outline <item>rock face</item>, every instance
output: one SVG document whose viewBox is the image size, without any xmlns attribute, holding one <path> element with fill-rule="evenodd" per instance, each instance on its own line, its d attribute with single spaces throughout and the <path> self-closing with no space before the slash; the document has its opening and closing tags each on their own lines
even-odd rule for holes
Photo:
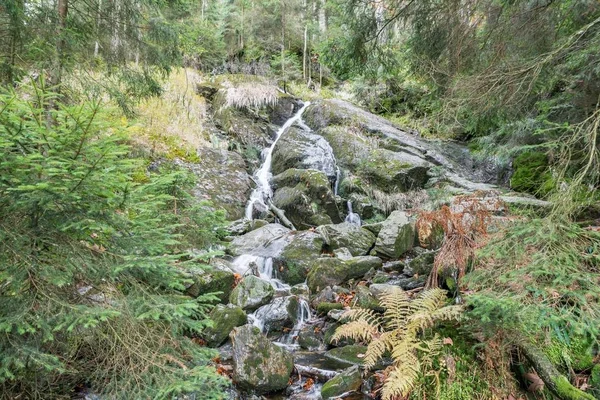
<svg viewBox="0 0 600 400">
<path fill-rule="evenodd" d="M 280 139 L 276 145 L 273 152 L 272 171 L 274 175 L 282 173 L 289 169 L 309 169 L 321 171 L 332 181 L 337 175 L 335 158 L 331 147 L 327 141 L 322 137 L 300 127 L 293 126 Z"/>
<path fill-rule="evenodd" d="M 414 224 L 405 212 L 401 211 L 393 211 L 383 223 L 377 238 L 374 249 L 374 253 L 380 256 L 388 258 L 397 258 L 412 248 L 415 236 Z"/>
<path fill-rule="evenodd" d="M 324 400 L 336 398 L 336 397 L 348 392 L 357 391 L 361 388 L 362 380 L 361 373 L 356 365 L 345 370 L 324 384 L 321 390 L 321 396 Z"/>
<path fill-rule="evenodd" d="M 347 248 L 353 256 L 357 256 L 366 255 L 372 247 L 375 242 L 375 235 L 371 232 L 349 223 L 342 223 L 340 224 L 319 226 L 316 231 L 324 238 L 326 244 L 333 250 L 341 248 Z"/>
<path fill-rule="evenodd" d="M 320 234 L 310 231 L 295 233 L 288 245 L 284 248 L 279 257 L 280 266 L 279 273 L 283 281 L 292 285 L 301 283 L 305 281 L 312 262 L 321 256 L 322 250 L 324 245 L 324 241 Z"/>
<path fill-rule="evenodd" d="M 251 275 L 245 277 L 233 290 L 230 295 L 230 301 L 231 303 L 240 307 L 245 310 L 253 310 L 268 303 L 273 298 L 274 290 L 270 283 L 256 276 Z"/>
<path fill-rule="evenodd" d="M 290 230 L 279 224 L 268 224 L 245 234 L 234 238 L 227 251 L 232 255 L 237 256 L 244 254 L 259 254 L 261 249 L 264 249 L 276 239 L 284 237 Z"/>
<path fill-rule="evenodd" d="M 287 385 L 291 373 L 293 369 L 293 356 L 283 348 L 274 344 L 263 335 L 258 328 L 251 325 L 244 325 L 233 330 L 230 336 L 233 344 L 233 380 L 237 387 L 245 391 L 251 391 L 257 394 L 262 394 L 284 389 Z"/>
<path fill-rule="evenodd" d="M 323 172 L 317 170 L 290 169 L 274 177 L 272 183 L 275 190 L 273 201 L 274 205 L 283 210 L 286 216 L 294 225 L 298 229 L 305 229 L 334 222 L 341 222 L 340 214 L 336 204 L 329 180 Z"/>
<path fill-rule="evenodd" d="M 348 278 L 348 267 L 343 260 L 337 258 L 333 258 L 320 258 L 314 261 L 309 273 L 308 274 L 307 283 L 312 293 L 316 293 L 328 286 L 337 285 L 342 283 Z"/>
<path fill-rule="evenodd" d="M 178 162 L 183 166 L 192 171 L 196 177 L 196 185 L 193 191 L 195 196 L 201 199 L 210 200 L 214 206 L 226 210 L 228 220 L 234 220 L 243 217 L 246 202 L 252 187 L 252 182 L 247 172 L 244 160 L 238 153 L 230 151 L 210 148 L 201 148 L 198 155 L 200 160 L 197 164 Z"/>
<path fill-rule="evenodd" d="M 207 342 L 208 346 L 212 347 L 216 347 L 222 344 L 229 337 L 229 333 L 236 327 L 243 325 L 247 323 L 247 317 L 242 308 L 229 304 L 227 305 L 218 305 L 211 311 L 210 318 L 213 322 L 213 326 L 204 330 L 203 337 Z"/>
</svg>

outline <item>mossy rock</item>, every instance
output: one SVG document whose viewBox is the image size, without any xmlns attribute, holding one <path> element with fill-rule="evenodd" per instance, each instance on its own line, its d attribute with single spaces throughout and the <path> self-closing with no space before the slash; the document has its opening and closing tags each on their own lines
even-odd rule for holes
<svg viewBox="0 0 600 400">
<path fill-rule="evenodd" d="M 353 279 L 362 278 L 366 273 L 372 269 L 377 270 L 381 269 L 383 264 L 381 259 L 377 257 L 373 256 L 360 256 L 356 257 L 353 257 L 344 261 L 348 268 L 348 272 L 347 279 Z"/>
<path fill-rule="evenodd" d="M 373 250 L 374 254 L 386 258 L 397 259 L 413 247 L 415 236 L 415 225 L 413 220 L 404 211 L 393 211 L 383 223 Z"/>
<path fill-rule="evenodd" d="M 330 350 L 325 353 L 325 357 L 333 360 L 339 363 L 345 364 L 348 367 L 356 365 L 357 366 L 362 366 L 364 363 L 364 354 L 366 353 L 367 347 L 362 345 L 346 345 L 348 346 L 338 347 Z"/>
<path fill-rule="evenodd" d="M 209 315 L 209 317 L 212 322 L 212 326 L 207 328 L 203 331 L 202 336 L 206 341 L 208 346 L 213 347 L 217 347 L 227 340 L 230 332 L 236 327 L 243 325 L 247 323 L 247 317 L 245 312 L 239 307 L 232 305 L 234 304 L 223 305 L 219 304 L 213 309 Z"/>
<path fill-rule="evenodd" d="M 354 366 L 345 370 L 324 384 L 321 390 L 321 396 L 324 400 L 336 398 L 342 394 L 359 390 L 362 384 L 362 378 L 358 367 Z"/>
<path fill-rule="evenodd" d="M 341 248 L 347 248 L 353 256 L 362 256 L 367 254 L 375 242 L 376 238 L 372 232 L 352 224 L 344 223 L 340 224 L 319 226 L 316 231 L 324 238 L 325 242 L 330 249 L 333 250 Z"/>
<path fill-rule="evenodd" d="M 299 229 L 308 229 L 317 226 L 341 221 L 340 214 L 332 191 L 330 182 L 325 173 L 315 170 L 290 169 L 272 178 L 275 191 L 273 201 L 274 205 L 283 210 L 287 218 Z"/>
<path fill-rule="evenodd" d="M 251 275 L 246 277 L 231 291 L 230 298 L 230 303 L 238 306 L 245 310 L 254 310 L 263 305 L 267 304 L 273 297 L 274 293 L 274 289 L 270 283 L 256 276 Z"/>
<path fill-rule="evenodd" d="M 194 282 L 191 286 L 187 288 L 186 293 L 194 298 L 204 294 L 213 293 L 217 293 L 220 303 L 227 303 L 235 282 L 235 277 L 232 271 L 223 267 L 210 266 L 205 269 L 194 269 L 190 271 Z"/>
<path fill-rule="evenodd" d="M 548 158 L 546 154 L 541 152 L 527 152 L 521 154 L 514 159 L 513 164 L 514 172 L 510 180 L 510 184 L 512 189 L 520 192 L 524 192 L 544 196 L 554 187 L 554 181 L 548 167 Z"/>
<path fill-rule="evenodd" d="M 317 305 L 316 311 L 317 310 L 318 315 L 326 315 L 329 311 L 334 310 L 340 310 L 344 309 L 343 304 L 334 302 L 322 302 Z"/>
<path fill-rule="evenodd" d="M 372 295 L 369 289 L 365 286 L 356 286 L 355 293 L 352 305 L 353 307 L 357 307 L 374 310 L 375 311 L 382 311 L 383 309 L 380 305 L 378 300 Z"/>
<path fill-rule="evenodd" d="M 289 377 L 293 369 L 293 356 L 287 350 L 274 344 L 255 327 L 251 325 L 234 328 L 230 336 L 233 344 L 233 381 L 240 390 L 261 394 L 273 392 L 284 389 L 288 383 Z"/>
<path fill-rule="evenodd" d="M 299 284 L 305 281 L 308 273 L 313 262 L 321 256 L 322 251 L 324 244 L 323 238 L 317 233 L 310 231 L 305 231 L 293 235 L 291 240 L 277 259 L 281 264 L 279 271 L 282 280 L 291 285 Z"/>
<path fill-rule="evenodd" d="M 337 258 L 327 257 L 319 258 L 314 261 L 313 262 L 307 277 L 307 283 L 312 293 L 316 293 L 328 286 L 337 285 L 343 283 L 348 277 L 348 267 L 345 262 Z"/>
<path fill-rule="evenodd" d="M 412 270 L 414 274 L 421 276 L 428 276 L 433 268 L 434 261 L 437 253 L 432 251 L 423 253 L 417 256 L 409 262 L 408 266 Z"/>
</svg>

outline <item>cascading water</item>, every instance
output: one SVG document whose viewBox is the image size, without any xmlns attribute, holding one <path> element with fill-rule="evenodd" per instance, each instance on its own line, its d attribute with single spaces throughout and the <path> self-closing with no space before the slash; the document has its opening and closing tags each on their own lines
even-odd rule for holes
<svg viewBox="0 0 600 400">
<path fill-rule="evenodd" d="M 253 191 L 246 208 L 245 217 L 248 219 L 252 220 L 255 204 L 261 204 L 266 210 L 268 207 L 268 200 L 272 197 L 273 193 L 270 184 L 270 180 L 272 176 L 271 171 L 272 153 L 277 142 L 283 133 L 292 126 L 295 122 L 299 121 L 304 111 L 310 104 L 310 102 L 306 102 L 298 112 L 293 117 L 286 121 L 284 125 L 277 131 L 275 139 L 271 146 L 267 149 L 262 166 L 260 168 L 255 174 L 255 179 L 257 186 Z"/>
<path fill-rule="evenodd" d="M 348 214 L 345 219 L 345 222 L 349 223 L 354 225 L 361 226 L 362 223 L 359 215 L 358 214 L 353 212 L 352 203 L 349 199 L 347 203 L 348 210 Z"/>
<path fill-rule="evenodd" d="M 298 346 L 296 342 L 297 342 L 297 338 L 300 331 L 307 321 L 311 320 L 311 312 L 310 307 L 308 303 L 305 299 L 298 297 L 298 309 L 296 317 L 296 321 L 294 326 L 289 333 L 285 335 L 280 339 L 279 343 L 287 347 L 294 347 Z"/>
<path fill-rule="evenodd" d="M 336 166 L 336 174 L 334 186 L 334 196 L 337 196 L 338 194 L 339 185 L 341 177 L 341 172 L 340 168 Z"/>
</svg>

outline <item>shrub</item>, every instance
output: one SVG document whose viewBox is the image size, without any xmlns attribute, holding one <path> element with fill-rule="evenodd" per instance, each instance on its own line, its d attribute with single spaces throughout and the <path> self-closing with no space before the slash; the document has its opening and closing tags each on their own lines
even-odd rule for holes
<svg viewBox="0 0 600 400">
<path fill-rule="evenodd" d="M 192 245 L 181 224 L 185 202 L 179 202 L 179 212 L 172 209 L 183 189 L 181 175 L 150 176 L 146 183 L 136 183 L 133 178 L 137 162 L 126 157 L 129 150 L 124 132 L 110 111 L 93 102 L 65 105 L 43 88 L 34 85 L 21 91 L 0 93 L 0 298 L 0 398 L 58 398 L 71 395 L 75 387 L 82 385 L 113 398 L 169 398 L 178 393 L 201 390 L 205 399 L 218 398 L 224 382 L 210 365 L 210 354 L 183 335 L 200 332 L 208 323 L 207 310 L 215 295 L 205 294 L 194 300 L 181 294 L 187 283 L 185 268 L 199 261 L 182 251 Z M 206 218 L 219 218 L 204 210 Z"/>
</svg>

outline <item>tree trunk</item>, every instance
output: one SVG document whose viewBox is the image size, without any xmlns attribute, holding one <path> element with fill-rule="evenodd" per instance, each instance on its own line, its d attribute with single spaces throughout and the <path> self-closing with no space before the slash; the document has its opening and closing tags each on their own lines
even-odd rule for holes
<svg viewBox="0 0 600 400">
<path fill-rule="evenodd" d="M 561 374 L 551 362 L 545 354 L 534 345 L 522 337 L 517 345 L 520 350 L 534 367 L 538 375 L 543 381 L 547 388 L 560 399 L 565 400 L 595 400 L 593 396 L 573 386 L 565 376 Z"/>
<path fill-rule="evenodd" d="M 280 220 L 282 224 L 290 229 L 295 231 L 296 229 L 292 223 L 285 215 L 284 211 L 278 208 L 270 201 L 268 203 L 269 208 L 276 216 Z"/>
<path fill-rule="evenodd" d="M 68 13 L 68 0 L 58 0 L 57 5 L 57 9 L 58 23 L 56 29 L 56 35 L 55 56 L 51 74 L 50 77 L 49 82 L 51 86 L 57 86 L 61 84 L 64 54 L 66 24 Z"/>
<path fill-rule="evenodd" d="M 309 25 L 305 24 L 304 35 L 303 57 L 303 77 L 306 82 L 307 80 L 307 42 L 308 26 Z"/>
</svg>

